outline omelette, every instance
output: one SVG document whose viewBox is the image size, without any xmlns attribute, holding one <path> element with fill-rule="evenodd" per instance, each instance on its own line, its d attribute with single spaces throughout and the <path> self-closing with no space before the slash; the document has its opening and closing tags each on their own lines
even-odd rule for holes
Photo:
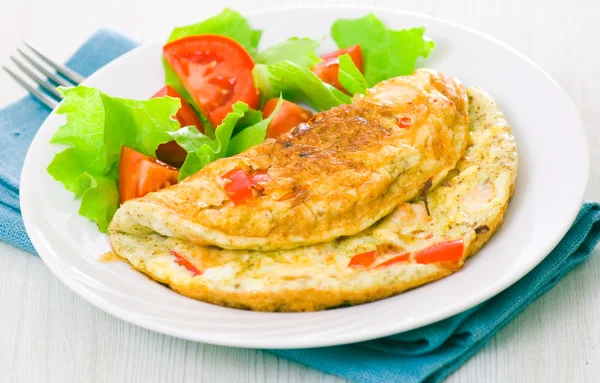
<svg viewBox="0 0 600 383">
<path fill-rule="evenodd" d="M 276 139 L 270 139 L 238 155 L 213 162 L 194 175 L 173 186 L 124 203 L 115 216 L 109 229 L 110 234 L 156 235 L 190 242 L 199 245 L 211 245 L 232 249 L 277 250 L 328 242 L 342 236 L 351 236 L 364 230 L 388 214 L 399 204 L 413 199 L 423 190 L 436 185 L 455 167 L 467 145 L 469 119 L 468 102 L 464 86 L 456 80 L 430 69 L 419 69 L 412 75 L 385 80 L 354 99 L 352 104 L 339 106 L 314 115 L 312 119 Z"/>
<path fill-rule="evenodd" d="M 233 250 L 195 244 L 184 239 L 148 231 L 136 233 L 113 231 L 110 236 L 114 252 L 125 259 L 136 269 L 184 295 L 207 302 L 230 307 L 263 311 L 311 311 L 369 302 L 388 297 L 444 277 L 461 269 L 467 258 L 477 252 L 500 226 L 514 189 L 518 158 L 511 128 L 493 98 L 479 88 L 469 88 L 467 92 L 470 118 L 466 149 L 456 165 L 437 186 L 411 201 L 400 202 L 391 213 L 372 226 L 357 234 L 314 245 L 273 251 L 255 250 Z M 452 260 L 443 258 L 453 252 Z"/>
</svg>

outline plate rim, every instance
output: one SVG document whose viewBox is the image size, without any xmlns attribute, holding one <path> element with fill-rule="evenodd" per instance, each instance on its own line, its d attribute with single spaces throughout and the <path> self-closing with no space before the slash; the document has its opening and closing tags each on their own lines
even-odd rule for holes
<svg viewBox="0 0 600 383">
<path fill-rule="evenodd" d="M 148 321 L 132 312 L 120 308 L 101 299 L 94 294 L 82 289 L 78 281 L 64 272 L 58 264 L 50 261 L 51 253 L 44 240 L 34 229 L 33 213 L 26 199 L 35 183 L 32 177 L 26 177 L 29 169 L 33 167 L 31 149 L 36 141 L 41 139 L 38 130 L 27 152 L 20 178 L 20 204 L 24 225 L 34 247 L 48 268 L 68 287 L 79 296 L 105 312 L 143 328 L 179 338 L 218 345 L 236 347 L 273 349 L 278 348 L 294 349 L 299 348 L 332 346 L 359 342 L 388 336 L 421 327 L 447 318 L 469 309 L 501 293 L 522 278 L 546 258 L 552 249 L 557 245 L 567 232 L 578 213 L 589 181 L 590 171 L 590 160 L 589 141 L 585 127 L 579 111 L 567 93 L 546 71 L 523 53 L 503 42 L 482 32 L 453 21 L 423 13 L 388 7 L 371 7 L 363 5 L 301 5 L 279 6 L 243 13 L 244 17 L 298 9 L 351 9 L 372 12 L 389 12 L 413 16 L 439 23 L 474 34 L 506 50 L 524 60 L 539 72 L 565 97 L 576 112 L 577 119 L 574 123 L 582 135 L 586 160 L 581 171 L 583 178 L 578 200 L 567 201 L 570 219 L 558 225 L 561 235 L 548 241 L 537 250 L 544 256 L 532 257 L 519 271 L 513 272 L 483 290 L 449 306 L 445 311 L 430 315 L 423 319 L 413 321 L 411 325 L 399 331 L 374 329 L 368 333 L 348 336 L 343 339 L 321 339 L 316 342 L 313 338 L 309 343 L 297 342 L 291 346 L 285 344 L 285 340 L 264 342 L 253 338 L 246 338 L 242 341 L 232 341 L 227 337 L 220 336 L 212 337 L 205 333 L 197 334 L 185 330 L 177 332 L 174 327 Z M 110 70 L 121 61 L 149 45 L 161 43 L 164 39 L 156 39 L 141 44 L 130 51 L 116 58 L 85 79 L 83 85 L 100 73 Z M 50 117 L 57 113 L 55 108 L 40 126 L 40 131 Z"/>
</svg>

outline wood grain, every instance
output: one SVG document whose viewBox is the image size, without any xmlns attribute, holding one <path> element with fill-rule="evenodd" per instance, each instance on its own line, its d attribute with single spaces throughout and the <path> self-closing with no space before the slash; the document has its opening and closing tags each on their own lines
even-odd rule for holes
<svg viewBox="0 0 600 383">
<path fill-rule="evenodd" d="M 102 312 L 74 294 L 54 277 L 40 259 L 0 243 L 0 382 L 183 382 L 341 382 L 341 380 L 259 351 L 214 346 L 180 340 L 135 327 Z M 459 382 L 593 382 L 600 373 L 600 258 L 596 256 L 568 276 L 554 289 L 537 301 L 503 330 L 479 353 L 448 380 Z M 586 124 L 591 148 L 600 148 L 600 114 L 596 111 L 600 96 L 600 56 L 596 41 L 600 33 L 600 3 L 586 0 L 506 0 L 499 2 L 472 0 L 370 1 L 374 5 L 403 8 L 428 13 L 470 26 L 504 41 L 532 58 L 563 86 L 579 109 Z M 80 0 L 21 0 L 0 2 L 0 63 L 6 63 L 21 39 L 31 40 L 58 59 L 64 59 L 95 30 L 101 26 L 112 25 L 142 42 L 167 34 L 171 24 L 191 23 L 219 11 L 223 6 L 222 2 L 190 0 L 174 2 L 134 0 L 126 2 L 119 0 L 88 1 Z M 225 5 L 243 11 L 278 5 L 301 4 L 341 3 L 337 1 L 258 0 L 254 1 L 230 0 Z M 592 150 L 592 172 L 586 198 L 600 200 L 600 151 Z M 25 94 L 5 75 L 0 77 L 0 107 Z M 344 1 L 348 3 L 367 3 L 363 1 Z M 165 12 L 174 12 L 166 19 Z"/>
</svg>

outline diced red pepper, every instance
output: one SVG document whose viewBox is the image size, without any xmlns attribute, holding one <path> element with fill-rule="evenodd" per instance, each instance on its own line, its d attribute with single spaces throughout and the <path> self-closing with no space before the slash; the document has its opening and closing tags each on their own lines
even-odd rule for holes
<svg viewBox="0 0 600 383">
<path fill-rule="evenodd" d="M 254 172 L 250 177 L 250 181 L 251 185 L 259 191 L 263 191 L 264 190 L 264 186 L 263 185 L 271 180 L 271 179 L 265 170 L 261 170 Z"/>
<path fill-rule="evenodd" d="M 415 259 L 417 263 L 425 264 L 441 262 L 457 262 L 462 259 L 464 251 L 464 241 L 461 239 L 439 243 L 418 251 L 415 254 Z"/>
<path fill-rule="evenodd" d="M 252 199 L 252 184 L 250 179 L 242 169 L 235 168 L 221 177 L 228 180 L 231 181 L 225 184 L 224 189 L 234 204 L 235 205 L 241 205 L 246 203 Z"/>
<path fill-rule="evenodd" d="M 369 251 L 371 252 L 366 252 L 354 255 L 351 259 L 348 266 L 355 268 L 367 268 L 372 265 L 375 261 L 376 257 L 375 255 L 375 251 Z"/>
<path fill-rule="evenodd" d="M 392 258 L 376 266 L 379 268 L 380 267 L 385 267 L 393 265 L 398 263 L 410 261 L 410 253 L 405 253 L 400 255 L 399 255 Z"/>
<path fill-rule="evenodd" d="M 411 118 L 409 117 L 404 117 L 400 119 L 397 125 L 401 128 L 409 128 L 411 124 Z"/>
<path fill-rule="evenodd" d="M 183 256 L 174 250 L 171 250 L 171 254 L 176 258 L 175 261 L 177 264 L 185 268 L 194 274 L 192 275 L 194 276 L 201 275 L 202 273 L 199 269 Z"/>
</svg>

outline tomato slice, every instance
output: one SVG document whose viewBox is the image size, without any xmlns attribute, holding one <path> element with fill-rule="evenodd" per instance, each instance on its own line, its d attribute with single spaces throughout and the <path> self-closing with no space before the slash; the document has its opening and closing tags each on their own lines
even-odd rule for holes
<svg viewBox="0 0 600 383">
<path fill-rule="evenodd" d="M 260 191 L 264 191 L 264 184 L 270 181 L 271 179 L 265 170 L 260 170 L 255 172 L 251 175 L 249 179 L 252 186 L 253 187 Z"/>
<path fill-rule="evenodd" d="M 214 126 L 219 125 L 227 114 L 232 110 L 232 105 L 238 101 L 243 101 L 255 110 L 259 104 L 259 95 L 254 85 L 252 73 L 254 62 L 246 50 L 234 40 L 220 35 L 205 34 L 186 37 L 169 43 L 163 47 L 163 54 L 166 60 L 181 80 L 183 84 L 204 114 Z"/>
<path fill-rule="evenodd" d="M 221 177 L 230 181 L 224 185 L 224 189 L 232 201 L 236 206 L 247 203 L 248 201 L 252 199 L 252 184 L 250 179 L 242 169 L 235 168 Z"/>
<path fill-rule="evenodd" d="M 369 251 L 371 252 L 366 252 L 354 255 L 351 259 L 348 265 L 349 267 L 358 268 L 367 268 L 375 262 L 376 258 L 375 251 Z"/>
<path fill-rule="evenodd" d="M 393 265 L 398 263 L 410 261 L 410 253 L 405 253 L 400 255 L 399 255 L 392 258 L 376 266 L 379 267 L 385 267 Z"/>
<path fill-rule="evenodd" d="M 345 91 L 338 80 L 339 66 L 339 61 L 338 57 L 347 53 L 362 74 L 364 68 L 362 52 L 359 45 L 355 45 L 353 46 L 329 53 L 322 56 L 323 61 L 316 64 L 311 70 L 325 82 L 330 84 L 340 90 Z"/>
<path fill-rule="evenodd" d="M 121 152 L 118 183 L 120 198 L 120 202 L 123 203 L 130 199 L 142 197 L 150 192 L 156 191 L 174 184 L 178 183 L 178 169 L 123 145 Z"/>
<path fill-rule="evenodd" d="M 193 109 L 181 96 L 177 91 L 170 86 L 166 85 L 150 98 L 154 98 L 168 96 L 180 99 L 181 103 L 181 106 L 175 117 L 178 121 L 181 127 L 190 126 L 196 126 L 200 132 L 204 132 L 204 127 L 199 117 Z M 159 145 L 156 151 L 157 158 L 175 167 L 182 167 L 188 153 L 174 141 L 170 141 Z"/>
<path fill-rule="evenodd" d="M 200 275 L 202 274 L 202 272 L 186 258 L 174 250 L 171 250 L 171 254 L 176 258 L 175 261 L 178 265 L 182 266 L 188 270 L 193 273 L 193 276 Z"/>
<path fill-rule="evenodd" d="M 273 118 L 267 129 L 266 138 L 275 138 L 289 131 L 301 123 L 308 121 L 312 116 L 312 112 L 303 108 L 296 104 L 287 100 L 283 100 L 281 105 L 277 113 Z M 279 98 L 272 98 L 265 102 L 263 109 L 263 118 L 269 117 L 275 109 L 279 101 Z"/>
<path fill-rule="evenodd" d="M 426 264 L 440 262 L 457 262 L 462 259 L 464 251 L 464 243 L 462 239 L 439 243 L 421 250 L 415 253 L 415 259 L 417 263 Z"/>
</svg>

